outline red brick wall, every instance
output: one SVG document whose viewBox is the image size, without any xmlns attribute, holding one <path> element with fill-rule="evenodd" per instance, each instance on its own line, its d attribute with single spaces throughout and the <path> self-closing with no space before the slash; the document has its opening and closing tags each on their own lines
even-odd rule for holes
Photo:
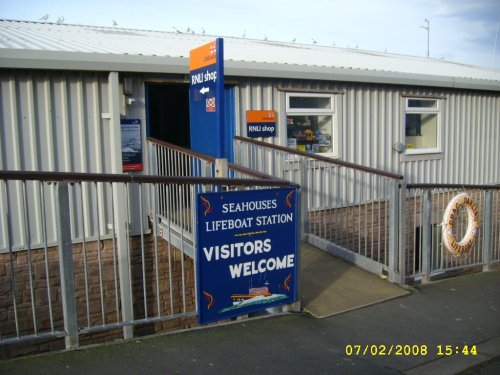
<svg viewBox="0 0 500 375">
<path fill-rule="evenodd" d="M 195 311 L 194 270 L 193 260 L 183 254 L 177 249 L 170 247 L 170 262 L 172 273 L 172 291 L 170 288 L 169 245 L 164 239 L 158 238 L 158 265 L 156 261 L 153 235 L 144 236 L 144 247 L 139 236 L 131 238 L 130 242 L 134 319 L 146 319 L 144 300 L 145 296 L 149 319 L 158 316 L 157 291 L 157 279 L 160 286 L 160 315 L 164 316 L 183 313 L 182 276 L 182 267 L 184 272 L 186 313 Z M 74 244 L 73 249 L 73 262 L 78 325 L 80 329 L 92 326 L 119 322 L 121 316 L 117 316 L 117 300 L 120 305 L 120 292 L 115 289 L 115 279 L 119 284 L 117 267 L 114 262 L 117 256 L 113 249 L 113 240 L 92 241 L 85 245 L 85 253 L 83 244 Z M 51 331 L 46 267 L 48 271 L 54 330 L 63 331 L 63 322 L 59 270 L 58 247 L 50 247 L 47 252 L 47 258 L 44 249 L 32 250 L 31 261 L 31 272 L 33 285 L 37 328 L 39 333 L 47 333 Z M 21 336 L 34 334 L 32 299 L 30 284 L 30 272 L 27 251 L 17 251 L 12 254 L 15 283 L 17 312 Z M 13 303 L 13 288 L 11 280 L 11 253 L 0 254 L 0 331 L 3 339 L 16 336 L 16 332 Z M 0 358 L 4 358 L 64 348 L 64 338 L 56 338 L 4 345 L 0 345 Z M 143 324 L 134 328 L 135 335 L 140 335 L 187 328 L 196 325 L 196 317 L 183 317 L 160 322 Z M 81 346 L 120 339 L 122 335 L 122 328 L 88 334 L 81 334 L 79 338 Z M 145 272 L 145 288 L 143 284 L 143 268 Z M 171 293 L 172 294 L 173 312 L 171 306 Z M 144 269 L 142 263 L 144 250 Z"/>
</svg>

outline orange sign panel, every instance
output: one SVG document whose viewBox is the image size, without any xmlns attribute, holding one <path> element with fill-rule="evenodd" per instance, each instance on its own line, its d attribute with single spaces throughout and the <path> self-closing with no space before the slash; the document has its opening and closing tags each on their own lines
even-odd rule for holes
<svg viewBox="0 0 500 375">
<path fill-rule="evenodd" d="M 216 41 L 213 41 L 190 51 L 190 71 L 192 71 L 203 68 L 207 66 L 215 64 L 217 62 L 216 45 Z"/>
<path fill-rule="evenodd" d="M 272 110 L 248 110 L 247 113 L 247 123 L 274 123 L 276 120 L 276 111 Z"/>
</svg>

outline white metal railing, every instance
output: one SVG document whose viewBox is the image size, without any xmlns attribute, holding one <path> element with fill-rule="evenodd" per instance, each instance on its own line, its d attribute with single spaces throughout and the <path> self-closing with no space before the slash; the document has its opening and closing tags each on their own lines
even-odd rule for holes
<svg viewBox="0 0 500 375">
<path fill-rule="evenodd" d="M 493 264 L 500 262 L 500 186 L 426 185 L 408 185 L 405 201 L 405 237 L 404 244 L 406 256 L 405 266 L 407 278 L 426 282 L 433 278 L 438 277 L 450 272 L 471 268 L 489 269 Z M 477 209 L 479 230 L 475 236 L 474 244 L 470 251 L 459 256 L 453 254 L 445 248 L 442 236 L 442 225 L 446 208 L 453 197 L 462 192 L 466 192 L 472 199 Z M 459 239 L 464 236 L 467 228 L 467 219 L 464 209 L 459 209 L 453 227 L 454 236 Z"/>
<path fill-rule="evenodd" d="M 116 175 L 0 171 L 0 234 L 7 244 L 7 251 L 0 254 L 0 286 L 0 345 L 29 342 L 33 340 L 65 337 L 66 348 L 79 346 L 79 335 L 114 329 L 122 327 L 124 339 L 134 336 L 133 327 L 180 318 L 187 319 L 186 324 L 194 323 L 197 313 L 195 260 L 182 247 L 158 237 L 158 226 L 143 223 L 143 207 L 150 203 L 150 221 L 158 224 L 160 215 L 173 215 L 178 206 L 173 202 L 179 189 L 190 196 L 209 187 L 215 191 L 228 188 L 241 189 L 290 185 L 284 181 L 264 179 L 242 179 L 172 176 Z M 32 238 L 29 217 L 34 211 L 40 216 L 42 225 L 41 232 L 45 240 L 42 247 L 31 247 L 32 240 L 39 244 L 39 238 Z M 12 235 L 18 226 L 24 228 L 26 249 L 13 248 Z M 56 222 L 55 243 L 48 243 L 47 226 L 43 224 L 49 220 Z M 159 191 L 177 192 L 160 205 L 156 197 Z M 25 192 L 28 185 L 42 199 L 32 200 L 28 209 L 28 197 Z M 194 228 L 195 215 L 178 222 L 182 228 Z M 134 218 L 140 222 L 140 234 L 131 234 L 129 223 Z M 82 202 L 89 201 L 89 195 L 93 195 L 95 205 L 89 209 Z M 105 226 L 100 218 L 106 206 L 107 210 Z M 91 221 L 84 218 L 89 213 L 97 218 Z M 148 204 L 148 192 L 153 192 L 152 199 Z M 74 233 L 81 233 L 82 238 L 76 238 Z M 86 227 L 89 221 L 95 228 Z M 172 237 L 167 233 L 164 238 Z"/>
<path fill-rule="evenodd" d="M 397 232 L 395 228 L 399 227 L 398 202 L 399 186 L 402 176 L 397 175 L 325 157 L 298 151 L 242 137 L 235 137 L 235 161 L 239 164 L 301 185 L 302 197 L 301 206 L 302 238 L 317 246 L 328 250 L 376 274 L 389 274 L 392 280 L 399 271 L 397 247 Z"/>
<path fill-rule="evenodd" d="M 242 137 L 235 137 L 235 158 L 238 163 L 265 173 L 300 184 L 302 193 L 302 238 L 319 247 L 327 250 L 371 272 L 378 274 L 387 272 L 391 280 L 401 283 L 420 281 L 425 282 L 444 273 L 471 267 L 481 267 L 488 269 L 500 261 L 500 185 L 465 186 L 461 185 L 406 185 L 401 176 L 341 161 L 302 152 Z M 464 189 L 468 191 L 478 206 L 480 217 L 480 229 L 471 252 L 460 257 L 454 257 L 443 246 L 441 236 L 441 225 L 445 208 L 453 196 Z M 462 220 L 456 225 L 457 237 L 463 235 L 465 225 Z"/>
<path fill-rule="evenodd" d="M 160 176 L 212 177 L 245 178 L 272 179 L 272 177 L 234 164 L 225 162 L 204 154 L 197 153 L 185 148 L 155 139 L 149 137 L 148 142 L 152 174 Z M 156 192 L 149 195 L 153 198 L 158 199 L 159 214 L 161 221 L 168 230 L 170 235 L 178 236 L 182 231 L 182 235 L 190 244 L 193 240 L 193 227 L 191 218 L 195 217 L 192 202 L 194 201 L 193 192 L 184 186 L 175 186 L 171 187 L 159 186 Z M 205 189 L 213 190 L 214 187 L 204 186 Z M 230 189 L 230 185 L 223 188 Z"/>
</svg>

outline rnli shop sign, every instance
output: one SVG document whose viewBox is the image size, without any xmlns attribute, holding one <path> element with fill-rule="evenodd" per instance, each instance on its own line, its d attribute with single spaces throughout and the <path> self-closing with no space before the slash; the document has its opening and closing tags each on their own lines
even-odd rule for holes
<svg viewBox="0 0 500 375">
<path fill-rule="evenodd" d="M 189 92 L 190 102 L 190 121 L 191 149 L 200 152 L 216 157 L 223 157 L 225 152 L 223 147 L 224 143 L 224 126 L 223 122 L 224 116 L 224 76 L 223 53 L 223 39 L 219 38 L 211 42 L 190 51 L 190 88 Z"/>
<path fill-rule="evenodd" d="M 218 193 L 200 193 L 197 198 L 198 242 L 197 259 L 199 320 L 202 324 L 247 314 L 283 304 L 289 304 L 297 300 L 298 251 L 297 228 L 297 190 L 293 188 L 272 189 Z"/>
<path fill-rule="evenodd" d="M 276 112 L 273 110 L 248 110 L 247 113 L 247 135 L 252 138 L 259 137 L 271 137 L 276 135 Z"/>
</svg>

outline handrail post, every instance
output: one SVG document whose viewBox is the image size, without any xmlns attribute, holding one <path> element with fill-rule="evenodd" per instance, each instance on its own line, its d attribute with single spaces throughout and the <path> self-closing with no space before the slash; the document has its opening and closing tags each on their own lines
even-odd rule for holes
<svg viewBox="0 0 500 375">
<path fill-rule="evenodd" d="M 220 177 L 227 178 L 228 176 L 228 160 L 226 159 L 216 159 L 215 162 L 215 177 Z"/>
<path fill-rule="evenodd" d="M 483 222 L 484 229 L 483 233 L 484 237 L 483 244 L 483 271 L 491 271 L 492 253 L 491 254 L 492 247 L 493 225 L 493 190 L 488 190 L 485 195 L 484 215 Z"/>
<path fill-rule="evenodd" d="M 74 282 L 73 261 L 73 253 L 71 235 L 71 223 L 68 182 L 60 182 L 57 186 L 57 224 L 60 274 L 64 327 L 67 334 L 65 338 L 65 343 L 66 349 L 75 348 L 79 346 L 78 330 L 76 306 Z"/>
<path fill-rule="evenodd" d="M 309 230 L 308 204 L 308 197 L 309 187 L 307 183 L 307 159 L 299 159 L 299 183 L 301 187 L 300 202 L 300 237 L 301 241 L 307 241 L 307 237 Z"/>
<path fill-rule="evenodd" d="M 406 194 L 407 190 L 406 185 L 402 180 L 398 185 L 399 185 L 399 225 L 398 224 L 399 232 L 399 239 L 398 243 L 399 253 L 398 259 L 399 265 L 399 284 L 405 284 L 406 270 L 406 210 Z"/>
<path fill-rule="evenodd" d="M 389 280 L 392 282 L 396 282 L 397 266 L 397 257 L 398 239 L 399 217 L 399 186 L 398 182 L 392 181 L 392 182 L 389 200 L 389 257 L 388 261 L 389 271 Z"/>
<path fill-rule="evenodd" d="M 422 215 L 423 219 L 422 226 L 422 272 L 423 274 L 422 279 L 422 283 L 427 283 L 430 281 L 431 265 L 432 243 L 432 239 L 431 234 L 432 228 L 431 215 L 432 217 L 431 202 L 431 191 L 426 189 L 422 196 Z"/>
<path fill-rule="evenodd" d="M 389 281 L 404 284 L 405 280 L 405 212 L 406 186 L 403 181 L 399 181 L 393 180 L 393 183 L 390 195 L 389 210 Z"/>
</svg>

